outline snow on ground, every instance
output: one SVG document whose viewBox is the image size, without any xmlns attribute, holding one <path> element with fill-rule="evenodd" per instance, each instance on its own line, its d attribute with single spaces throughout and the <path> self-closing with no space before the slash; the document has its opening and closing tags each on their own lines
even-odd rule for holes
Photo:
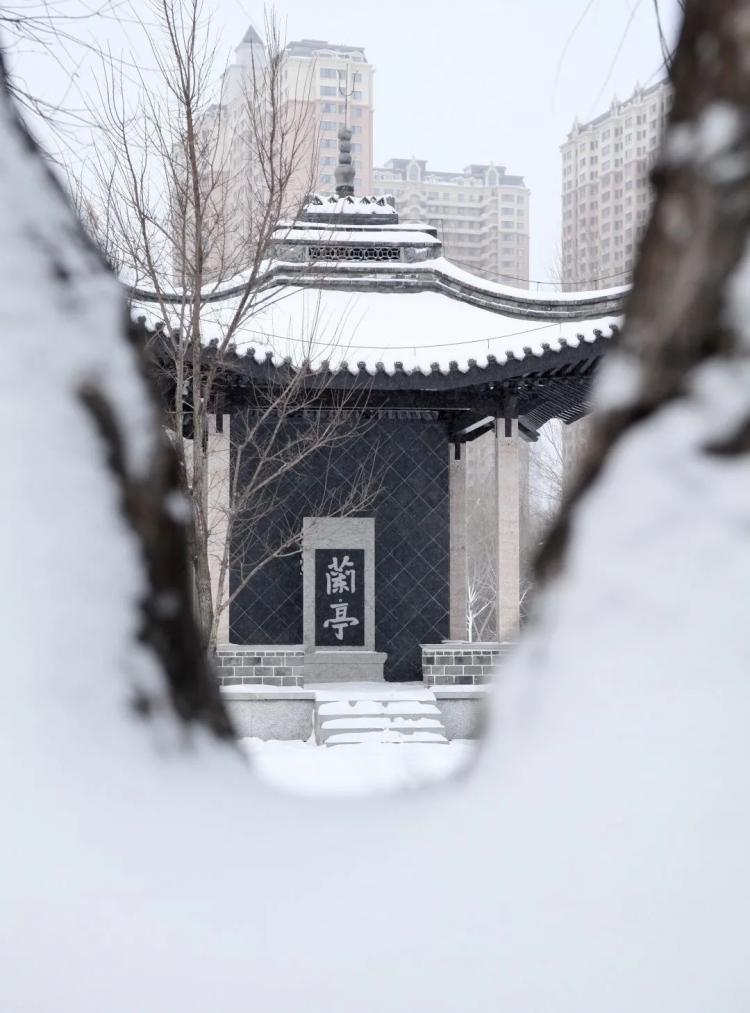
<svg viewBox="0 0 750 1013">
<path fill-rule="evenodd" d="M 149 428 L 131 357 L 115 339 L 114 301 L 81 255 L 69 256 L 70 224 L 8 120 L 7 102 L 0 101 L 0 269 L 7 383 L 0 406 L 7 448 L 2 495 L 0 613 L 5 624 L 3 697 L 0 712 L 0 1008 L 11 1013 L 212 1013 L 249 1009 L 270 1013 L 449 1013 L 746 1013 L 750 1006 L 750 762 L 750 640 L 746 632 L 750 572 L 750 471 L 746 457 L 711 457 L 705 446 L 736 431 L 747 411 L 747 362 L 707 365 L 689 390 L 623 436 L 575 517 L 568 564 L 498 679 L 486 746 L 468 774 L 416 792 L 342 800 L 283 795 L 255 776 L 239 752 L 199 734 L 188 737 L 174 722 L 137 719 L 130 704 L 133 683 L 160 676 L 154 660 L 137 640 L 143 574 L 96 431 L 80 407 L 78 392 L 86 377 L 100 378 L 136 438 L 128 450 L 134 468 L 148 456 Z"/>
<path fill-rule="evenodd" d="M 447 744 L 395 744 L 379 743 L 332 746 L 318 746 L 313 742 L 266 740 L 247 738 L 240 741 L 240 746 L 251 759 L 253 773 L 265 783 L 279 789 L 302 795 L 337 797 L 367 796 L 402 789 L 411 789 L 438 782 L 464 772 L 476 757 L 476 744 L 467 740 L 455 740 Z"/>
</svg>

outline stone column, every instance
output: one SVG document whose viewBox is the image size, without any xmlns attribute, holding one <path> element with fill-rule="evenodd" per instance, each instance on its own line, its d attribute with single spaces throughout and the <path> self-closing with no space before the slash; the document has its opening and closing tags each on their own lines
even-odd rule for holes
<svg viewBox="0 0 750 1013">
<path fill-rule="evenodd" d="M 209 416 L 208 449 L 208 542 L 209 564 L 214 601 L 216 603 L 221 562 L 229 526 L 230 494 L 230 415 L 225 413 L 222 417 L 222 432 L 217 432 L 216 415 Z M 229 643 L 229 606 L 220 615 L 216 639 L 219 644 Z M 222 600 L 226 602 L 229 595 L 229 568 L 223 581 Z"/>
<path fill-rule="evenodd" d="M 517 419 L 509 420 L 510 435 L 506 435 L 506 419 L 497 418 L 495 433 L 495 459 L 497 502 L 498 557 L 497 562 L 497 609 L 498 641 L 502 643 L 516 639 L 520 628 L 520 464 L 521 450 Z"/>
<path fill-rule="evenodd" d="M 561 426 L 562 454 L 562 478 L 564 491 L 568 493 L 575 484 L 582 464 L 588 453 L 592 436 L 592 425 L 591 416 L 586 416 L 573 423 Z"/>
<path fill-rule="evenodd" d="M 467 634 L 467 445 L 461 447 L 461 458 L 456 460 L 453 445 L 449 449 L 450 549 L 449 564 L 449 592 L 450 596 L 449 637 L 453 640 L 466 640 Z"/>
</svg>

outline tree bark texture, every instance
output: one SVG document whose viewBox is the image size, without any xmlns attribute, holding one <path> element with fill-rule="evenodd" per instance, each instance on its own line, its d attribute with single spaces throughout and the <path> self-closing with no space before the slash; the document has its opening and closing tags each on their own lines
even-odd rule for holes
<svg viewBox="0 0 750 1013">
<path fill-rule="evenodd" d="M 87 413 L 105 448 L 107 462 L 119 494 L 119 507 L 134 536 L 145 577 L 145 590 L 138 605 L 138 641 L 152 651 L 164 678 L 172 708 L 183 722 L 203 724 L 222 738 L 233 734 L 194 619 L 187 547 L 189 505 L 183 503 L 177 454 L 164 435 L 161 417 L 140 346 L 143 334 L 128 321 L 123 297 L 119 341 L 132 346 L 133 354 L 127 356 L 133 371 L 128 390 L 150 409 L 136 421 L 144 432 L 152 428 L 147 464 L 137 471 L 125 450 L 133 441 L 125 426 L 122 405 L 115 405 L 104 381 L 99 378 L 100 363 L 94 362 L 84 372 L 91 376 L 78 387 L 80 410 Z M 110 271 L 76 217 L 72 205 L 45 164 L 44 157 L 9 99 L 6 71 L 0 55 L 0 87 L 10 129 L 17 132 L 29 166 L 37 162 L 37 171 L 66 221 L 65 235 L 47 236 L 50 225 L 39 215 L 40 220 L 26 225 L 33 234 L 41 265 L 52 260 L 54 282 L 60 293 L 53 313 L 78 318 L 78 326 L 87 326 L 86 301 L 105 298 L 115 304 L 119 297 L 116 281 L 106 279 Z M 135 712 L 147 718 L 156 705 L 145 690 L 139 690 L 132 702 Z M 7 145 L 2 169 L 17 180 L 19 168 L 9 162 L 19 145 Z M 29 335 L 8 334 L 9 341 L 24 341 Z M 51 332 L 45 337 L 51 344 L 59 341 L 59 335 Z M 86 271 L 74 265 L 82 264 L 81 251 L 85 253 Z M 116 583 L 119 574 L 112 572 L 105 578 Z M 98 560 L 92 559 L 88 565 L 95 569 Z M 115 677 L 112 673 L 102 672 L 102 678 Z M 75 511 L 76 503 L 62 505 Z"/>
<path fill-rule="evenodd" d="M 542 580 L 553 576 L 564 564 L 571 517 L 581 496 L 597 479 L 612 448 L 626 432 L 670 401 L 685 396 L 696 368 L 714 357 L 733 359 L 741 355 L 743 338 L 729 312 L 730 284 L 746 252 L 750 223 L 750 0 L 687 0 L 683 25 L 671 70 L 674 100 L 660 157 L 652 175 L 655 192 L 654 210 L 638 258 L 619 346 L 612 352 L 634 379 L 632 393 L 609 408 L 605 402 L 594 422 L 590 452 L 539 557 L 537 570 Z M 706 453 L 737 454 L 750 451 L 750 390 L 745 423 L 725 442 L 706 447 Z"/>
</svg>

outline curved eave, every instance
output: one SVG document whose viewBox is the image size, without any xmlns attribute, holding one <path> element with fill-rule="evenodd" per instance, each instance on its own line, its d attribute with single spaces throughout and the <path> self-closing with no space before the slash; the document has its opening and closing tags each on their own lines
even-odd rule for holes
<svg viewBox="0 0 750 1013">
<path fill-rule="evenodd" d="M 437 411 L 447 422 L 451 440 L 466 441 L 486 431 L 488 419 L 506 416 L 516 417 L 525 435 L 533 439 L 536 431 L 550 419 L 557 418 L 567 423 L 574 421 L 588 412 L 591 382 L 599 362 L 618 333 L 614 328 L 612 334 L 594 333 L 593 339 L 579 338 L 577 343 L 560 340 L 557 347 L 544 346 L 542 354 L 509 355 L 501 362 L 490 355 L 486 366 L 470 361 L 468 369 L 462 370 L 454 362 L 447 373 L 437 367 L 427 374 L 420 370 L 376 370 L 374 374 L 363 366 L 353 373 L 345 363 L 335 370 L 324 364 L 316 369 L 303 369 L 305 389 L 322 405 L 336 404 L 342 395 L 353 395 L 352 406 L 366 406 L 370 409 L 415 409 Z M 284 387 L 301 373 L 290 361 L 275 362 L 271 352 L 259 360 L 251 349 L 243 356 L 230 349 L 221 378 L 221 399 L 226 408 L 243 408 L 252 389 Z M 358 392 L 363 393 L 364 402 L 357 397 Z"/>
<path fill-rule="evenodd" d="M 627 290 L 620 290 L 573 299 L 562 299 L 525 293 L 521 290 L 500 292 L 481 284 L 480 280 L 472 284 L 443 270 L 438 260 L 412 263 L 338 263 L 333 271 L 330 264 L 274 264 L 273 284 L 300 287 L 371 293 L 381 292 L 389 287 L 401 292 L 434 292 L 448 296 L 466 304 L 517 319 L 551 322 L 594 319 L 622 316 Z"/>
<path fill-rule="evenodd" d="M 479 279 L 440 258 L 414 263 L 348 262 L 302 263 L 272 261 L 259 277 L 255 287 L 260 292 L 268 288 L 278 286 L 374 293 L 387 291 L 410 292 L 437 292 L 469 305 L 514 318 L 548 322 L 592 319 L 622 316 L 629 288 L 555 297 L 513 289 Z M 186 301 L 182 293 L 157 294 L 149 290 L 134 287 L 129 289 L 130 298 L 140 303 L 178 305 Z M 204 303 L 216 303 L 246 294 L 248 282 L 243 279 L 236 283 L 204 292 L 201 298 Z"/>
<path fill-rule="evenodd" d="M 333 370 L 325 361 L 316 368 L 302 369 L 306 384 L 311 388 L 346 390 L 365 388 L 369 390 L 438 392 L 450 390 L 473 390 L 483 387 L 504 385 L 513 381 L 541 382 L 590 369 L 601 359 L 619 333 L 618 327 L 613 326 L 610 335 L 596 329 L 591 337 L 579 336 L 577 342 L 559 338 L 554 345 L 542 344 L 543 354 L 534 353 L 529 347 L 521 357 L 510 351 L 500 360 L 490 354 L 485 365 L 469 359 L 468 368 L 461 369 L 457 362 L 451 362 L 447 371 L 435 364 L 428 373 L 418 368 L 406 370 L 398 365 L 390 372 L 380 365 L 374 372 L 361 362 L 354 371 L 345 361 Z M 270 351 L 260 360 L 252 347 L 242 356 L 231 347 L 224 357 L 228 375 L 270 385 L 286 384 L 302 371 L 289 360 L 277 363 Z"/>
</svg>

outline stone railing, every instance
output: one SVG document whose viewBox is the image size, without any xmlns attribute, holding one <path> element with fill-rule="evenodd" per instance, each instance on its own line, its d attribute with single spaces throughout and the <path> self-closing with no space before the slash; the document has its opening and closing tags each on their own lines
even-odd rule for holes
<svg viewBox="0 0 750 1013">
<path fill-rule="evenodd" d="M 422 645 L 422 671 L 425 684 L 431 686 L 476 685 L 490 682 L 499 661 L 513 649 L 513 643 L 473 643 L 456 641 Z"/>
<path fill-rule="evenodd" d="M 270 686 L 301 687 L 303 682 L 304 648 L 300 645 L 288 646 L 220 645 L 217 649 L 215 661 L 220 685 L 225 686 L 245 685 L 250 686 Z"/>
</svg>

